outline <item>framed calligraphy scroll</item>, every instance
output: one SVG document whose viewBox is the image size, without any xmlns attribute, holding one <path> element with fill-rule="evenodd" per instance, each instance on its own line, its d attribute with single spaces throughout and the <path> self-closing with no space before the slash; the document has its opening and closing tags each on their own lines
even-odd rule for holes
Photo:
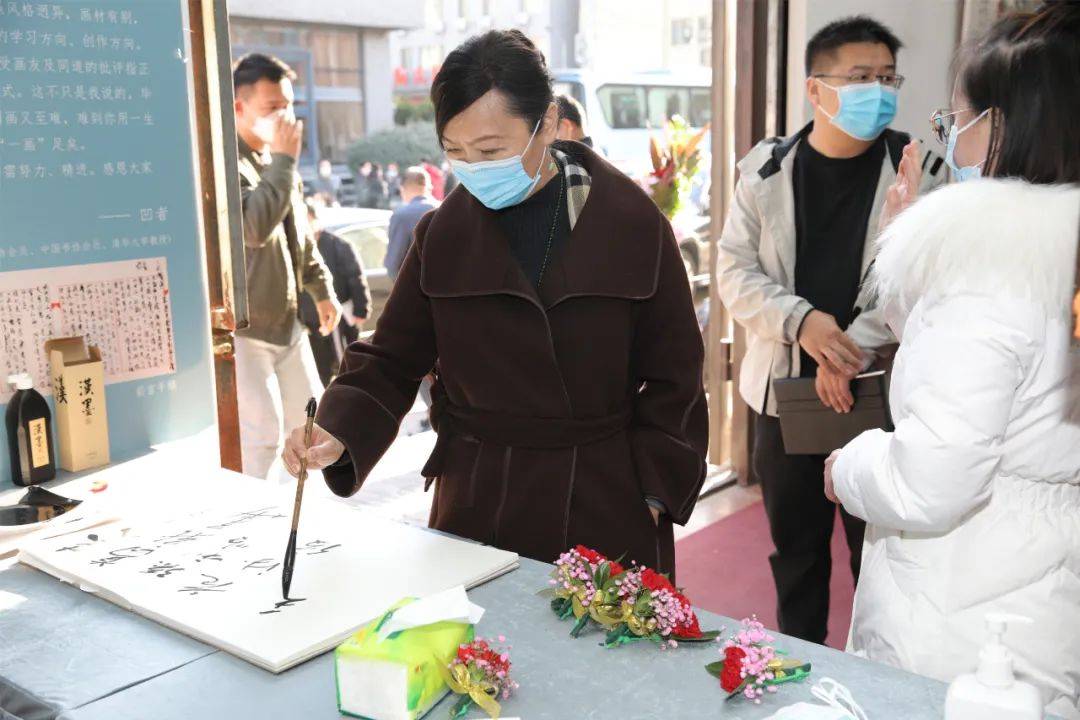
<svg viewBox="0 0 1080 720">
<path fill-rule="evenodd" d="M 48 390 L 44 340 L 85 333 L 101 350 L 106 372 L 109 430 L 114 458 L 131 457 L 153 444 L 199 432 L 214 423 L 215 409 L 207 271 L 199 214 L 200 180 L 194 133 L 194 100 L 187 3 L 179 0 L 13 2 L 0 0 L 0 322 L 3 326 L 0 361 L 4 373 L 30 371 L 40 389 Z M 10 483 L 6 455 L 0 459 L 0 488 Z"/>
</svg>

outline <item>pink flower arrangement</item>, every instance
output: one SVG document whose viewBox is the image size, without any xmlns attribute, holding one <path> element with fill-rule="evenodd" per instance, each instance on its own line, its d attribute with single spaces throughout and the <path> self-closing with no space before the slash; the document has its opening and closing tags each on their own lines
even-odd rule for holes
<svg viewBox="0 0 1080 720">
<path fill-rule="evenodd" d="M 810 663 L 782 659 L 771 644 L 775 639 L 756 618 L 743 619 L 741 630 L 723 644 L 724 659 L 706 666 L 707 671 L 719 679 L 723 690 L 731 697 L 740 694 L 759 704 L 765 692 L 777 692 L 777 684 L 805 678 L 810 673 Z"/>
<path fill-rule="evenodd" d="M 575 617 L 577 621 L 571 633 L 575 638 L 590 623 L 602 626 L 607 632 L 605 645 L 612 647 L 640 639 L 650 639 L 664 648 L 676 648 L 679 641 L 698 642 L 714 640 L 718 633 L 702 631 L 689 599 L 670 583 L 667 577 L 649 568 L 632 563 L 629 569 L 589 548 L 580 545 L 560 555 L 551 578 L 552 608 L 560 618 Z"/>
</svg>

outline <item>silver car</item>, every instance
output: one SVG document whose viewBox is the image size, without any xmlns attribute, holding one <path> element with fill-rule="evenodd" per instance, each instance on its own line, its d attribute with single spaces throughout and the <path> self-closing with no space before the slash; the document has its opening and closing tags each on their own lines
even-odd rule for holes
<svg viewBox="0 0 1080 720">
<path fill-rule="evenodd" d="M 384 266 L 389 241 L 388 230 L 391 211 L 387 210 L 347 207 L 324 208 L 320 213 L 320 219 L 325 230 L 339 236 L 352 246 L 362 264 L 365 279 L 371 295 L 372 307 L 365 325 L 365 331 L 373 330 L 392 288 L 392 282 Z"/>
</svg>

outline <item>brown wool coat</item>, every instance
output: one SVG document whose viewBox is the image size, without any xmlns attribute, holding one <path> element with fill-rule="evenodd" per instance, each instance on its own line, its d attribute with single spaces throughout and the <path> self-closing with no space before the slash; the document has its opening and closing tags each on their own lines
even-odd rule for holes
<svg viewBox="0 0 1080 720">
<path fill-rule="evenodd" d="M 593 179 L 588 199 L 569 238 L 553 258 L 538 293 L 525 278 L 492 214 L 461 187 L 422 220 L 371 343 L 355 343 L 347 350 L 342 373 L 325 392 L 316 421 L 345 444 L 352 463 L 325 469 L 326 482 L 337 495 L 352 495 L 393 440 L 423 377 L 437 367 L 443 392 L 434 414 L 441 438 L 423 474 L 436 479 L 430 526 L 549 562 L 577 543 L 674 573 L 672 522 L 687 522 L 705 474 L 707 415 L 702 382 L 703 349 L 684 266 L 669 224 L 642 190 L 600 157 L 588 151 L 583 163 Z M 644 498 L 658 498 L 669 511 L 655 527 Z"/>
</svg>

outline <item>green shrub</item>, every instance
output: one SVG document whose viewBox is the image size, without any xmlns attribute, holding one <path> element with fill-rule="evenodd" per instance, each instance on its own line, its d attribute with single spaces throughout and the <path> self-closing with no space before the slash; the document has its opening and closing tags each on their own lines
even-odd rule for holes
<svg viewBox="0 0 1080 720">
<path fill-rule="evenodd" d="M 412 122 L 415 116 L 415 112 L 413 104 L 404 102 L 398 102 L 395 106 L 393 116 L 395 125 L 400 126 L 404 126 Z"/>
<path fill-rule="evenodd" d="M 436 139 L 433 122 L 413 122 L 407 125 L 379 131 L 357 141 L 348 150 L 348 163 L 355 172 L 364 161 L 383 163 L 396 162 L 402 168 L 417 164 L 425 157 L 435 160 L 441 156 L 442 151 Z"/>
<path fill-rule="evenodd" d="M 428 122 L 434 120 L 434 107 L 429 98 L 418 102 L 400 99 L 395 103 L 394 114 L 394 123 L 400 126 L 404 126 L 414 122 Z"/>
</svg>

